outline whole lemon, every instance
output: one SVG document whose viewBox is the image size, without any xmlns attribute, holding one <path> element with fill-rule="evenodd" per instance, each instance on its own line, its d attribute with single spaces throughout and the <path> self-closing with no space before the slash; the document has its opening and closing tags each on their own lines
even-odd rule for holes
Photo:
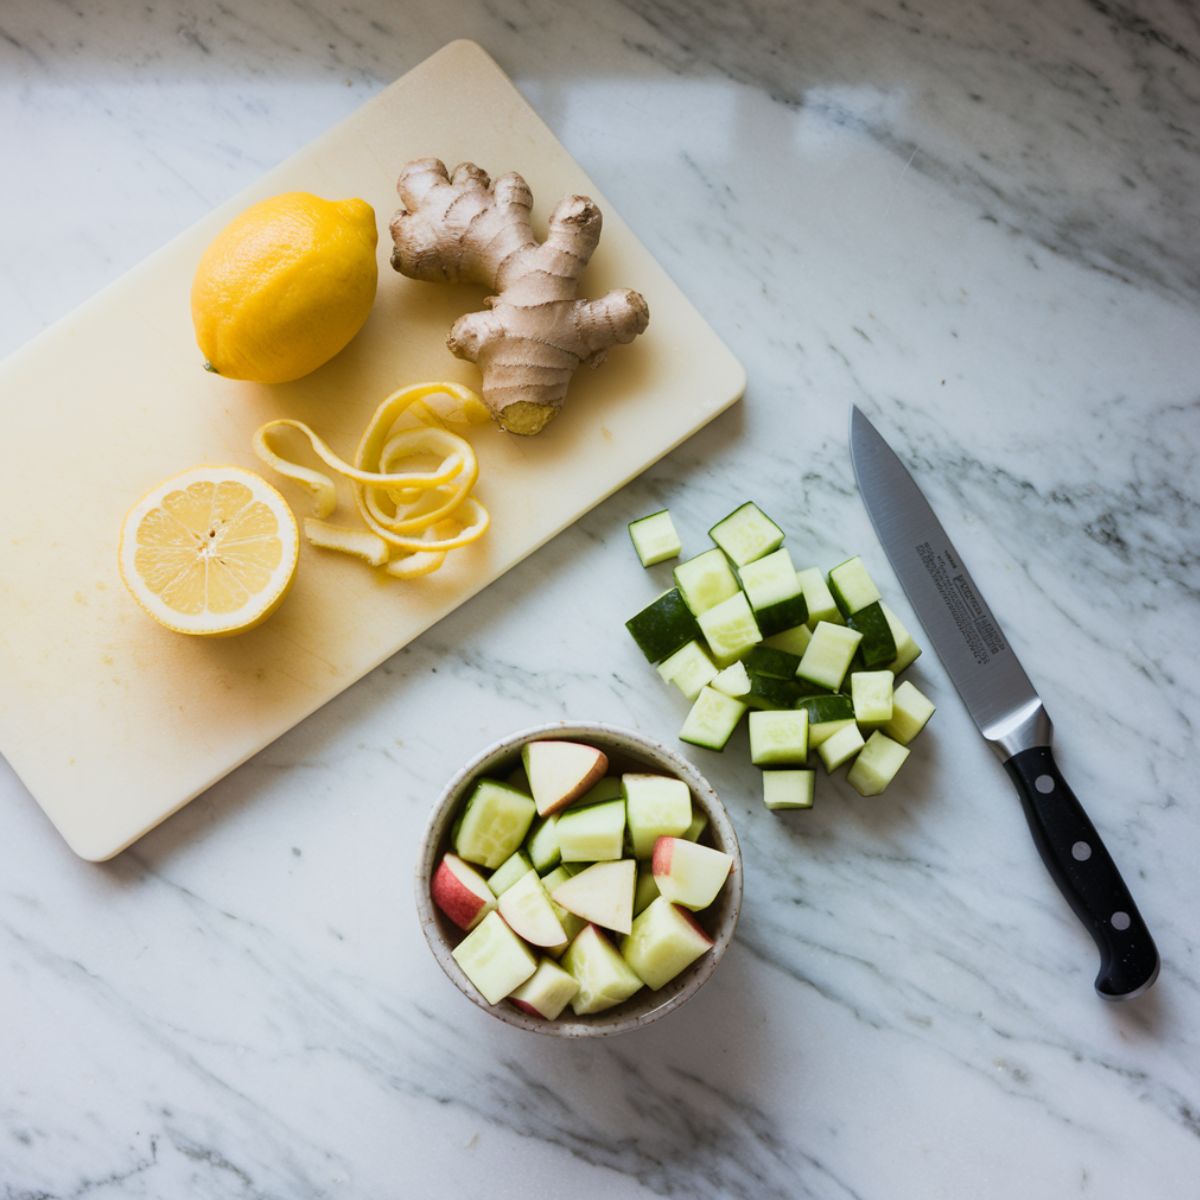
<svg viewBox="0 0 1200 1200">
<path fill-rule="evenodd" d="M 228 378 L 274 384 L 298 379 L 325 363 L 345 347 L 364 324 L 372 306 L 377 286 L 377 232 L 373 208 L 361 199 L 329 201 L 304 192 L 292 192 L 265 199 L 241 213 L 222 230 L 202 255 L 192 286 L 191 307 L 197 340 L 208 369 Z"/>
</svg>

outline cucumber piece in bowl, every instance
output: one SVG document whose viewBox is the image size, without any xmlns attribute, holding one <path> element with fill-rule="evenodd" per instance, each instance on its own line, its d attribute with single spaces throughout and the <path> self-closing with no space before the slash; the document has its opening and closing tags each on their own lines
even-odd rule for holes
<svg viewBox="0 0 1200 1200">
<path fill-rule="evenodd" d="M 532 798 L 499 781 L 487 779 L 480 779 L 465 807 L 452 838 L 456 853 L 463 859 L 491 870 L 497 869 L 520 848 L 536 813 L 536 807 Z"/>
</svg>

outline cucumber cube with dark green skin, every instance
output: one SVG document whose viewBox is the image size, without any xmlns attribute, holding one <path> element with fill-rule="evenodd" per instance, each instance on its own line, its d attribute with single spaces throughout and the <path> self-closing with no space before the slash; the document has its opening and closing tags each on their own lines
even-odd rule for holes
<svg viewBox="0 0 1200 1200">
<path fill-rule="evenodd" d="M 738 698 L 744 703 L 753 708 L 762 710 L 775 709 L 794 709 L 802 698 L 802 688 L 796 681 L 779 679 L 768 676 L 749 673 L 750 689 Z"/>
<path fill-rule="evenodd" d="M 808 616 L 808 608 L 801 584 L 788 550 L 782 547 L 762 557 L 744 565 L 738 571 L 742 587 L 753 609 L 764 636 L 779 632 L 804 623 Z"/>
<path fill-rule="evenodd" d="M 783 544 L 784 532 L 752 502 L 746 502 L 711 528 L 709 534 L 713 541 L 735 565 L 741 567 L 772 552 Z"/>
<path fill-rule="evenodd" d="M 867 571 L 861 557 L 856 556 L 838 565 L 829 572 L 828 585 L 834 599 L 843 615 L 849 616 L 881 600 L 880 592 Z"/>
<path fill-rule="evenodd" d="M 754 611 L 760 627 L 765 637 L 803 624 L 808 618 L 808 607 L 804 596 L 802 591 L 795 596 Z"/>
<path fill-rule="evenodd" d="M 858 650 L 856 661 L 860 661 L 864 669 L 888 666 L 897 658 L 897 646 L 892 632 L 892 628 L 880 602 L 875 602 L 848 616 L 847 625 L 863 634 Z"/>
<path fill-rule="evenodd" d="M 800 656 L 761 645 L 752 648 L 741 660 L 749 673 L 792 681 L 800 662 Z"/>
<path fill-rule="evenodd" d="M 656 664 L 667 658 L 689 642 L 701 638 L 701 632 L 694 617 L 677 589 L 672 589 L 662 595 L 625 624 L 646 659 Z"/>
<path fill-rule="evenodd" d="M 851 696 L 839 693 L 830 693 L 822 695 L 803 697 L 796 702 L 795 707 L 808 709 L 810 724 L 854 719 L 854 704 Z"/>
</svg>

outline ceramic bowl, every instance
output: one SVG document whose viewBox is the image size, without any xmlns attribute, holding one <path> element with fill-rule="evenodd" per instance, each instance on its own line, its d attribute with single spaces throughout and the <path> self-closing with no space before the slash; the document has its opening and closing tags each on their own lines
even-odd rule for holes
<svg viewBox="0 0 1200 1200">
<path fill-rule="evenodd" d="M 732 939 L 740 911 L 743 886 L 741 853 L 735 832 L 719 797 L 694 765 L 667 747 L 637 733 L 608 725 L 559 722 L 524 730 L 493 744 L 474 757 L 449 781 L 432 810 L 418 856 L 416 868 L 416 901 L 421 926 L 432 953 L 447 976 L 466 997 L 495 1018 L 517 1028 L 546 1035 L 570 1038 L 609 1036 L 645 1026 L 682 1006 L 712 976 Z M 700 840 L 734 857 L 734 867 L 715 903 L 696 915 L 714 941 L 713 948 L 660 990 L 643 989 L 630 999 L 606 1012 L 575 1018 L 569 1006 L 557 1021 L 547 1021 L 525 1013 L 505 1001 L 490 1006 L 480 995 L 450 955 L 465 935 L 431 901 L 430 884 L 434 870 L 449 846 L 451 828 L 475 780 L 484 775 L 502 778 L 519 765 L 521 748 L 528 742 L 541 739 L 570 739 L 597 746 L 609 756 L 611 772 L 648 771 L 674 775 L 688 783 L 694 802 L 708 816 L 708 825 Z"/>
</svg>

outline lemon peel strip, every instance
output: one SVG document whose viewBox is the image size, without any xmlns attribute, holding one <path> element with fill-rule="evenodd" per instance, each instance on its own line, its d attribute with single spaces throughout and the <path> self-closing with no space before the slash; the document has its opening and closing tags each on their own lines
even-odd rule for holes
<svg viewBox="0 0 1200 1200">
<path fill-rule="evenodd" d="M 304 520 L 305 535 L 312 545 L 360 557 L 396 578 L 411 579 L 432 573 L 442 566 L 448 552 L 469 545 L 484 535 L 490 524 L 490 513 L 471 493 L 479 477 L 479 463 L 471 444 L 447 427 L 448 422 L 479 424 L 491 419 L 479 396 L 461 384 L 433 381 L 400 389 L 382 401 L 365 428 L 352 465 L 344 460 L 306 423 L 284 417 L 264 424 L 254 434 L 252 446 L 260 461 L 311 492 L 315 516 Z M 288 429 L 302 434 L 315 454 L 331 471 L 349 481 L 360 517 L 367 528 L 358 531 L 326 522 L 337 508 L 336 484 L 329 474 L 297 463 L 274 447 L 273 438 Z M 433 457 L 438 463 L 432 470 L 402 469 L 405 462 Z M 403 418 L 415 420 L 414 426 L 396 429 Z"/>
</svg>

